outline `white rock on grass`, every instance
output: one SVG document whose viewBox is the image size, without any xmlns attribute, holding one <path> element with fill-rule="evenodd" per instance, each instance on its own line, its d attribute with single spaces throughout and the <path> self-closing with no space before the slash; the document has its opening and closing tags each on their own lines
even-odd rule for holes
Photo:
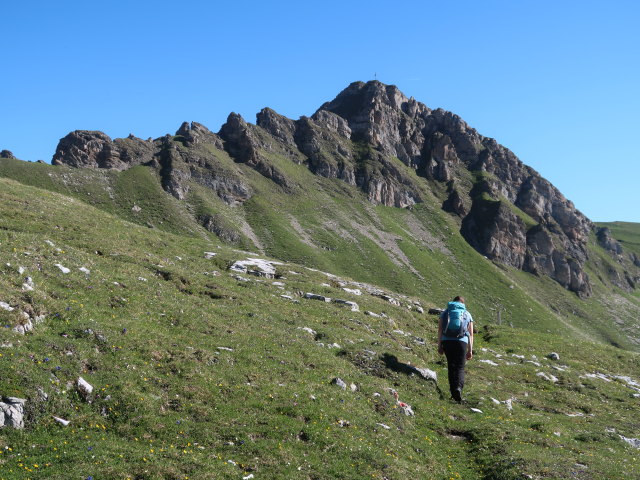
<svg viewBox="0 0 640 480">
<path fill-rule="evenodd" d="M 91 385 L 85 380 L 81 377 L 79 377 L 77 381 L 77 388 L 79 392 L 85 399 L 91 394 L 93 390 L 93 386 Z"/>
<path fill-rule="evenodd" d="M 420 375 L 423 379 L 427 380 L 431 380 L 437 382 L 437 373 L 434 371 L 427 368 L 417 367 L 410 365 L 409 366 L 412 370 Z"/>
<path fill-rule="evenodd" d="M 54 264 L 54 266 L 58 267 L 63 274 L 67 274 L 70 273 L 71 270 L 69 268 L 62 266 L 64 265 L 58 264 Z"/>
<path fill-rule="evenodd" d="M 359 289 L 352 289 L 344 287 L 342 289 L 346 292 L 354 295 L 361 296 L 362 294 L 361 290 Z"/>
<path fill-rule="evenodd" d="M 305 293 L 304 298 L 322 301 L 328 303 L 329 303 L 333 300 L 331 298 L 316 294 L 312 293 Z"/>
<path fill-rule="evenodd" d="M 472 412 L 482 414 L 483 412 L 482 410 L 475 408 L 470 408 L 470 409 Z"/>
<path fill-rule="evenodd" d="M 24 405 L 27 400 L 15 397 L 3 397 L 0 403 L 0 427 L 8 426 L 17 429 L 24 429 Z"/>
<path fill-rule="evenodd" d="M 492 366 L 499 366 L 499 364 L 491 360 L 486 359 L 482 359 L 478 361 Z"/>
<path fill-rule="evenodd" d="M 25 280 L 25 281 L 22 286 L 22 290 L 25 291 L 32 291 L 35 289 L 35 285 L 33 281 L 32 277 L 27 277 Z"/>
<path fill-rule="evenodd" d="M 86 275 L 88 275 L 90 274 L 90 270 L 85 267 L 80 267 L 79 270 L 80 271 Z"/>
<path fill-rule="evenodd" d="M 53 419 L 58 423 L 66 427 L 67 426 L 70 424 L 70 421 L 66 420 L 56 416 L 53 416 Z"/>
<path fill-rule="evenodd" d="M 210 259 L 217 255 L 217 253 L 215 252 L 204 252 L 204 258 L 206 259 Z"/>
<path fill-rule="evenodd" d="M 355 312 L 359 311 L 359 307 L 357 303 L 350 301 L 339 299 L 334 299 L 333 302 L 339 304 L 345 305 L 350 307 L 351 311 Z"/>
<path fill-rule="evenodd" d="M 631 446 L 635 448 L 640 449 L 640 439 L 636 438 L 629 438 L 622 435 L 619 435 L 620 438 Z"/>
<path fill-rule="evenodd" d="M 548 374 L 544 372 L 539 372 L 535 375 L 553 383 L 556 383 L 558 380 L 558 378 L 550 374 Z"/>
<path fill-rule="evenodd" d="M 0 301 L 0 309 L 2 309 L 8 311 L 12 311 L 15 309 L 8 304 Z"/>
<path fill-rule="evenodd" d="M 243 273 L 247 273 L 268 278 L 274 278 L 276 273 L 276 269 L 275 265 L 282 265 L 282 263 L 258 258 L 253 258 L 249 259 L 236 261 L 229 269 L 233 271 Z"/>
<path fill-rule="evenodd" d="M 308 327 L 298 327 L 298 329 L 305 331 L 315 336 L 317 332 L 312 329 Z"/>
<path fill-rule="evenodd" d="M 375 318 L 379 318 L 382 316 L 380 315 L 370 311 L 365 311 L 364 314 L 370 316 L 374 317 Z"/>
<path fill-rule="evenodd" d="M 330 382 L 333 384 L 344 390 L 346 390 L 347 386 L 346 384 L 341 378 L 337 377 Z"/>
<path fill-rule="evenodd" d="M 548 359 L 556 361 L 560 359 L 560 358 L 559 354 L 555 352 L 552 352 L 547 355 L 547 357 Z"/>
</svg>

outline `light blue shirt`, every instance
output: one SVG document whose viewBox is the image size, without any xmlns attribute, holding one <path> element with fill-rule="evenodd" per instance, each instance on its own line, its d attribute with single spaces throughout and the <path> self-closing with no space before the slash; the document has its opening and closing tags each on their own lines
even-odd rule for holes
<svg viewBox="0 0 640 480">
<path fill-rule="evenodd" d="M 461 341 L 469 344 L 469 333 L 467 332 L 464 337 L 460 338 L 454 337 L 449 337 L 442 334 L 441 341 L 451 340 L 456 341 Z M 473 322 L 473 318 L 469 312 L 465 310 L 463 313 L 463 321 L 467 322 L 467 325 L 469 325 Z M 448 310 L 445 310 L 440 316 L 440 322 L 444 321 L 444 317 Z"/>
</svg>

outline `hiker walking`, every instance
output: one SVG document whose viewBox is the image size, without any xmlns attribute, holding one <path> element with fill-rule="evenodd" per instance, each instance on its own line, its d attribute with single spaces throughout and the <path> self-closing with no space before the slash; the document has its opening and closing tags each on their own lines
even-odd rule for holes
<svg viewBox="0 0 640 480">
<path fill-rule="evenodd" d="M 438 341 L 438 353 L 446 355 L 448 367 L 448 374 L 451 396 L 457 403 L 462 401 L 462 390 L 464 386 L 466 360 L 472 359 L 473 345 L 473 320 L 471 315 L 466 309 L 464 297 L 456 296 L 448 305 L 444 312 L 439 316 Z"/>
</svg>

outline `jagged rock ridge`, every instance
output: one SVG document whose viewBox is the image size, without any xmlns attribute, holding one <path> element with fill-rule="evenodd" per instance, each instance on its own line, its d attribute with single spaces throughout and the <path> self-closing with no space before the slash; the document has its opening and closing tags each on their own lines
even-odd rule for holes
<svg viewBox="0 0 640 480">
<path fill-rule="evenodd" d="M 407 168 L 428 181 L 445 184 L 448 197 L 443 200 L 443 208 L 459 217 L 462 236 L 478 251 L 490 259 L 539 275 L 548 275 L 563 286 L 583 296 L 591 295 L 591 285 L 584 268 L 587 257 L 587 241 L 595 226 L 550 183 L 493 139 L 481 135 L 455 114 L 439 109 L 433 110 L 412 98 L 408 98 L 394 86 L 374 81 L 352 83 L 333 100 L 322 105 L 312 116 L 291 120 L 266 107 L 258 113 L 256 125 L 248 123 L 238 114 L 231 113 L 217 135 L 198 123 L 183 123 L 175 135 L 147 141 L 132 137 L 112 140 L 102 132 L 74 131 L 60 141 L 51 163 L 75 167 L 124 169 L 141 164 L 156 167 L 161 174 L 163 188 L 178 199 L 186 198 L 191 181 L 208 187 L 230 205 L 240 204 L 252 196 L 251 187 L 239 172 L 221 168 L 216 156 L 223 154 L 254 169 L 286 192 L 304 188 L 286 175 L 273 160 L 274 155 L 307 167 L 315 174 L 329 178 L 336 178 L 361 189 L 372 203 L 403 208 L 422 201 L 426 184 L 419 184 L 406 173 Z M 619 256 L 605 237 L 599 242 Z"/>
</svg>

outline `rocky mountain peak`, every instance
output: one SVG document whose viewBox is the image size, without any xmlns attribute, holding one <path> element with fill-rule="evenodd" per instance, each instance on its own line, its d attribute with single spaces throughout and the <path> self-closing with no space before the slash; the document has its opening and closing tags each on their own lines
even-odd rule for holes
<svg viewBox="0 0 640 480">
<path fill-rule="evenodd" d="M 15 159 L 16 158 L 11 151 L 7 150 L 4 150 L 0 151 L 0 158 L 13 159 Z"/>
<path fill-rule="evenodd" d="M 352 83 L 329 102 L 324 103 L 312 116 L 293 120 L 265 107 L 256 115 L 256 125 L 246 122 L 238 113 L 231 113 L 217 135 L 197 122 L 184 122 L 175 134 L 153 141 L 144 141 L 135 137 L 113 140 L 102 132 L 76 130 L 60 140 L 52 164 L 77 167 L 125 169 L 138 164 L 158 167 L 164 189 L 179 199 L 185 198 L 193 181 L 210 188 L 229 205 L 240 204 L 252 195 L 250 186 L 238 171 L 221 167 L 218 156 L 224 151 L 235 163 L 250 167 L 288 192 L 307 187 L 296 182 L 285 162 L 303 165 L 316 175 L 339 179 L 361 190 L 371 203 L 404 208 L 422 202 L 424 198 L 440 198 L 442 208 L 455 216 L 466 241 L 487 258 L 539 275 L 547 275 L 565 287 L 583 296 L 591 294 L 591 286 L 584 267 L 588 257 L 588 240 L 594 225 L 549 182 L 519 160 L 516 155 L 493 139 L 481 135 L 456 114 L 439 108 L 434 110 L 402 93 L 396 86 L 371 81 Z M 605 231 L 597 233 L 600 244 L 613 255 L 621 258 L 620 249 Z"/>
</svg>

